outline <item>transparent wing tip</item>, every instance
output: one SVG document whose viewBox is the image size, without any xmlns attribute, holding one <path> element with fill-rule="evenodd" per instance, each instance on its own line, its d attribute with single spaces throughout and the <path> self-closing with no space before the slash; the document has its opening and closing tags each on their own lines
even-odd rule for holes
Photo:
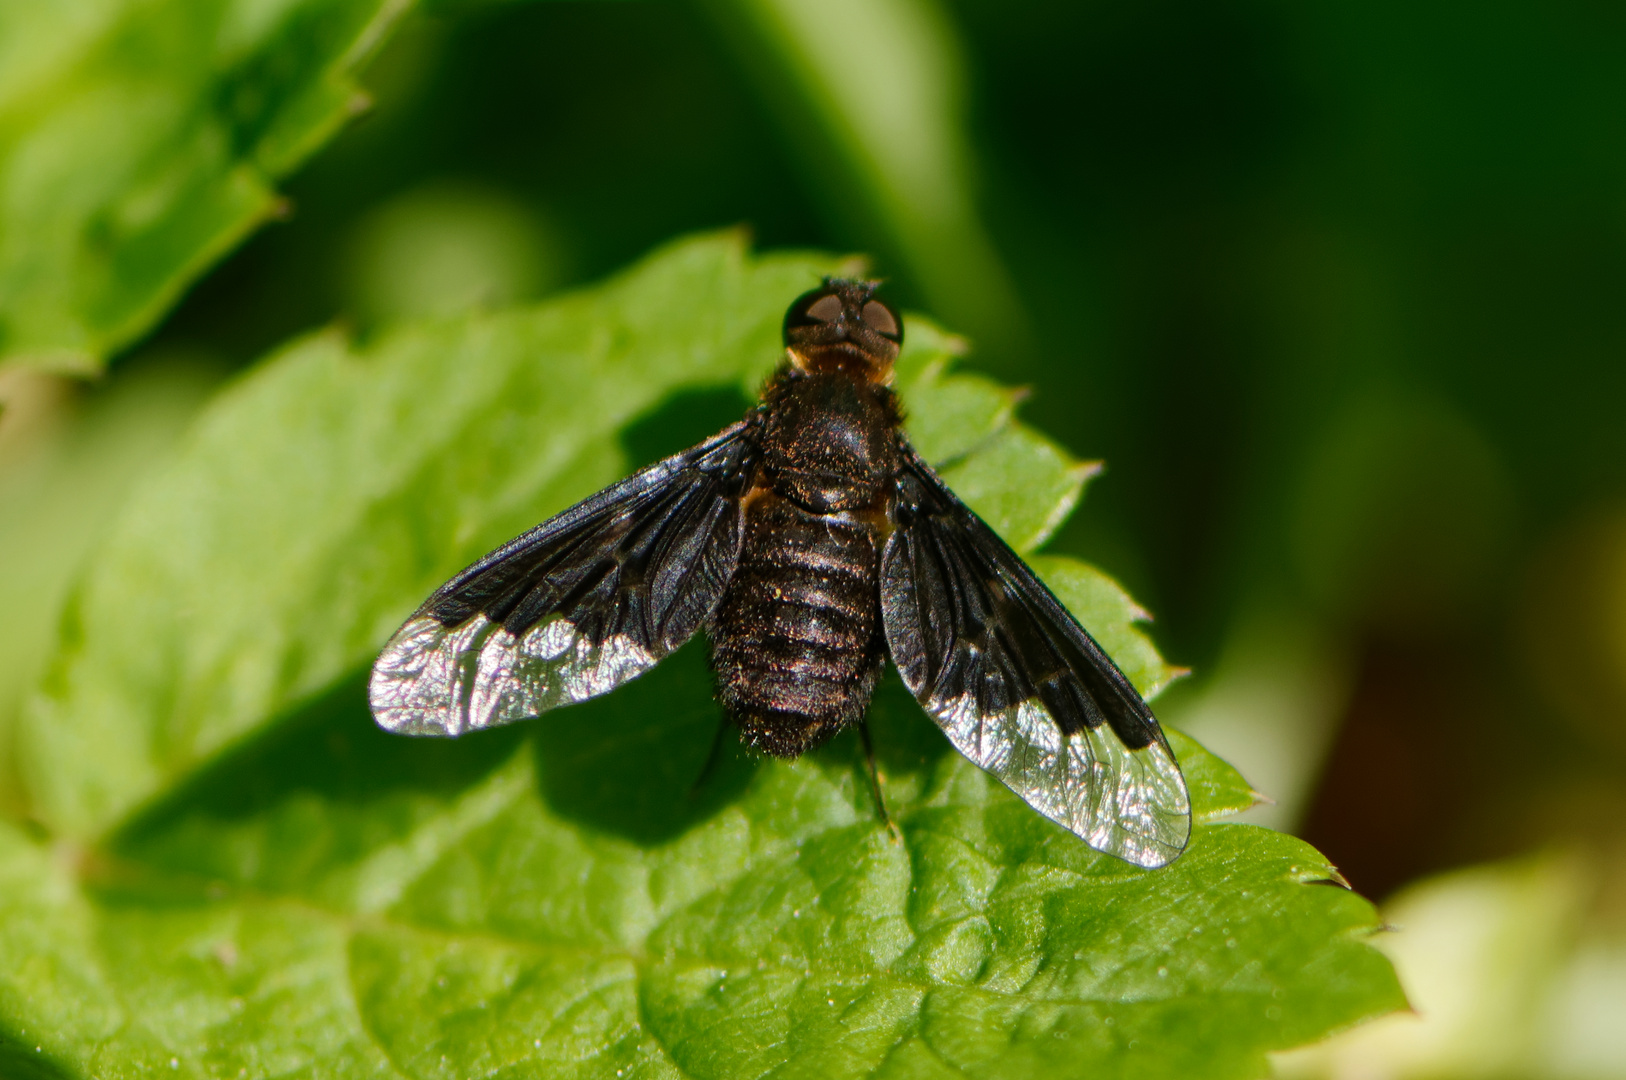
<svg viewBox="0 0 1626 1080">
<path fill-rule="evenodd" d="M 1189 842 L 1191 821 L 1189 812 L 1184 815 L 1173 814 L 1161 815 L 1154 834 L 1148 835 L 1120 828 L 1103 843 L 1090 836 L 1080 836 L 1094 849 L 1145 869 L 1158 869 L 1170 864 L 1184 852 Z"/>
<path fill-rule="evenodd" d="M 395 734 L 427 736 L 451 736 L 461 733 L 451 721 L 453 692 L 456 679 L 455 666 L 447 663 L 449 631 L 432 617 L 418 616 L 408 621 L 391 638 L 374 663 L 369 683 L 369 702 L 376 724 Z"/>
</svg>

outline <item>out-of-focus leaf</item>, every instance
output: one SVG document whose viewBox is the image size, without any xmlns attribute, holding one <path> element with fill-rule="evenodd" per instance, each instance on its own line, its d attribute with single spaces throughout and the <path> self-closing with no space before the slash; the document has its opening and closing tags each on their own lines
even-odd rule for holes
<svg viewBox="0 0 1626 1080">
<path fill-rule="evenodd" d="M 775 108 L 789 148 L 819 185 L 835 217 L 845 217 L 867 235 L 880 235 L 939 311 L 953 314 L 958 325 L 984 337 L 1009 342 L 1023 333 L 1020 305 L 1001 258 L 978 216 L 966 127 L 961 49 L 951 17 L 936 0 L 709 0 L 705 5 Z"/>
<path fill-rule="evenodd" d="M 1598 852 L 1574 849 L 1470 867 L 1430 877 L 1408 886 L 1384 905 L 1385 920 L 1397 929 L 1377 941 L 1404 978 L 1416 1009 L 1275 1059 L 1276 1075 L 1294 1080 L 1380 1075 L 1404 1080 L 1439 1077 L 1521 1076 L 1542 1080 L 1626 1076 L 1626 1032 L 1618 1020 L 1626 1013 L 1626 951 L 1604 882 L 1621 867 Z"/>
<path fill-rule="evenodd" d="M 782 305 L 832 262 L 814 257 L 749 258 L 735 236 L 680 243 L 605 286 L 519 312 L 409 327 L 360 349 L 320 337 L 277 356 L 213 402 L 174 465 L 137 493 L 75 600 L 56 667 L 27 727 L 40 816 L 59 832 L 54 847 L 7 831 L 0 838 L 0 1061 L 59 1077 L 167 1069 L 179 1075 L 361 1075 L 814 1076 L 1259 1075 L 1266 1050 L 1299 1044 L 1402 1003 L 1387 963 L 1360 938 L 1375 925 L 1371 906 L 1344 890 L 1310 886 L 1336 873 L 1303 842 L 1254 827 L 1198 824 L 1189 851 L 1169 869 L 1148 873 L 1090 851 L 955 753 L 895 678 L 884 680 L 870 716 L 885 797 L 901 838 L 879 822 L 853 732 L 795 763 L 748 759 L 731 744 L 708 771 L 707 749 L 720 721 L 699 642 L 612 694 L 525 724 L 451 741 L 392 738 L 371 723 L 359 670 L 396 621 L 441 579 L 477 553 L 642 461 L 707 435 L 774 364 Z M 1075 563 L 1043 569 L 1148 688 L 1166 669 L 1133 635 L 1134 602 Z M 1200 823 L 1246 805 L 1253 795 L 1233 771 L 1175 733 Z M 1005 414 L 960 461 L 1016 484 L 1025 475 L 1002 438 L 1020 435 L 1037 471 L 1057 453 Z M 1039 486 L 1030 505 L 997 490 L 1013 520 L 1046 520 L 1076 495 Z"/>
<path fill-rule="evenodd" d="M 0 609 L 6 616 L 0 623 L 0 805 L 15 814 L 21 801 L 12 753 L 16 719 L 55 643 L 56 619 L 69 586 L 82 561 L 114 516 L 133 481 L 172 443 L 220 375 L 209 364 L 177 357 L 159 357 L 122 369 L 105 383 L 89 390 L 73 380 L 15 368 L 5 377 L 12 382 L 32 382 L 42 390 L 13 417 L 0 412 L 0 436 L 12 421 L 25 425 L 36 418 L 50 427 L 25 436 L 30 444 L 11 456 L 0 455 Z"/>
<path fill-rule="evenodd" d="M 500 192 L 469 185 L 434 183 L 406 192 L 367 214 L 350 243 L 347 277 L 350 306 L 364 325 L 376 325 L 413 318 L 444 317 L 472 310 L 508 307 L 554 291 L 561 277 L 559 245 L 542 222 L 522 204 Z"/>
<path fill-rule="evenodd" d="M 1355 644 L 1324 621 L 1306 614 L 1302 607 L 1255 597 L 1229 630 L 1224 651 L 1193 692 L 1183 693 L 1159 709 L 1160 718 L 1177 726 L 1243 769 L 1252 787 L 1268 796 L 1246 817 L 1249 822 L 1295 833 L 1351 697 L 1358 654 Z"/>
<path fill-rule="evenodd" d="M 0 8 L 0 361 L 94 372 L 112 353 L 151 326 L 194 278 L 280 207 L 273 185 L 333 134 L 364 100 L 349 75 L 407 5 L 399 0 L 88 0 L 78 3 L 8 3 Z"/>
</svg>

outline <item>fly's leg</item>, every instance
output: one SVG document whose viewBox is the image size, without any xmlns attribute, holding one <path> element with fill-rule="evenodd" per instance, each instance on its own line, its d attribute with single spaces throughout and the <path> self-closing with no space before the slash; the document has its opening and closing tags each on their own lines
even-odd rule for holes
<svg viewBox="0 0 1626 1080">
<path fill-rule="evenodd" d="M 697 796 L 707 780 L 712 776 L 720 762 L 725 729 L 729 721 L 726 717 L 719 717 L 719 721 L 715 730 L 704 762 L 700 771 L 688 790 L 688 798 L 692 800 Z"/>
<path fill-rule="evenodd" d="M 869 779 L 878 814 L 882 822 L 891 835 L 895 843 L 903 841 L 901 831 L 888 813 L 878 775 L 873 745 L 867 719 L 859 724 L 860 738 L 865 757 Z"/>
</svg>

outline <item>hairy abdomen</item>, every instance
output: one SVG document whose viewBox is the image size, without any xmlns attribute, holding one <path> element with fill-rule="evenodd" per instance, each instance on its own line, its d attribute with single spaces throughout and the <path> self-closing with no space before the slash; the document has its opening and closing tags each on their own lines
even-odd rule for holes
<svg viewBox="0 0 1626 1080">
<path fill-rule="evenodd" d="M 778 495 L 766 493 L 751 505 L 736 575 L 713 620 L 713 659 L 720 699 L 741 726 L 745 741 L 763 753 L 791 758 L 815 747 L 846 726 L 861 721 L 873 691 L 883 651 L 878 594 L 878 538 L 873 524 L 843 515 L 815 514 Z"/>
</svg>

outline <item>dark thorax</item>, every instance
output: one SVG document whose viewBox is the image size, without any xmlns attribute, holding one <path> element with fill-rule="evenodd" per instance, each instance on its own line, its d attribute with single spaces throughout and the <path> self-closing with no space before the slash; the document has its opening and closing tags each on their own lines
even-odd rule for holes
<svg viewBox="0 0 1626 1080">
<path fill-rule="evenodd" d="M 788 362 L 768 385 L 753 425 L 761 472 L 743 503 L 745 531 L 738 570 L 714 617 L 712 632 L 719 695 L 750 745 L 774 756 L 795 757 L 863 719 L 885 654 L 878 590 L 880 561 L 899 462 L 899 410 L 888 384 L 898 346 L 881 331 L 897 334 L 896 320 L 862 287 L 811 293 L 787 315 Z"/>
<path fill-rule="evenodd" d="M 806 374 L 791 369 L 781 372 L 766 390 L 759 442 L 766 481 L 774 493 L 815 514 L 858 513 L 877 508 L 894 483 L 898 459 L 897 436 L 898 414 L 893 393 L 884 386 L 858 380 L 845 372 Z"/>
</svg>

